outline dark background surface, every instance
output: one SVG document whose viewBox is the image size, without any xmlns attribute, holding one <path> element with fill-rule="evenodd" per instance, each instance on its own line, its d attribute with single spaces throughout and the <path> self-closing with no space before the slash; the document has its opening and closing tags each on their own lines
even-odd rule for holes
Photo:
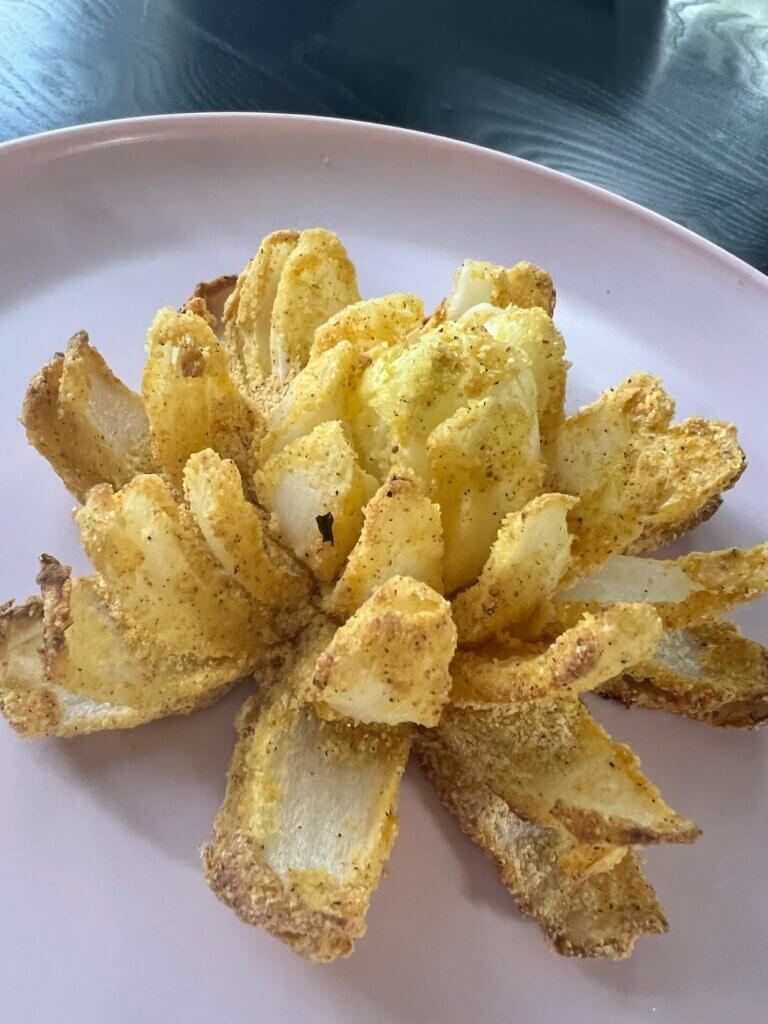
<svg viewBox="0 0 768 1024">
<path fill-rule="evenodd" d="M 713 240 L 763 270 L 768 270 L 768 0 L 347 0 L 0 0 L 0 138 L 5 139 L 83 122 L 153 113 L 211 110 L 266 110 L 311 113 L 385 122 L 465 139 L 531 159 L 590 181 L 649 206 Z"/>
</svg>

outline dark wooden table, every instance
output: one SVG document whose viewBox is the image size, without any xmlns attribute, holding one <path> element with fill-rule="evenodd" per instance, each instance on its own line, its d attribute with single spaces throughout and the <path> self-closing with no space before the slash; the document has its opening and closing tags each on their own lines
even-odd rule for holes
<svg viewBox="0 0 768 1024">
<path fill-rule="evenodd" d="M 391 123 L 466 139 L 540 162 L 603 186 L 665 214 L 713 240 L 765 271 L 768 263 L 768 0 L 277 0 L 0 0 L 0 138 L 7 139 L 76 123 L 161 112 L 211 110 L 265 110 L 313 113 Z"/>
</svg>

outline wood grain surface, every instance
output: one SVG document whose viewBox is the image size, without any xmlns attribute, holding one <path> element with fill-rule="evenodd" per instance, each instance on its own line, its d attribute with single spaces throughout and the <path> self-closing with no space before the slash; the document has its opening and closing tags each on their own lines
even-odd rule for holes
<svg viewBox="0 0 768 1024">
<path fill-rule="evenodd" d="M 82 122 L 160 112 L 210 110 L 269 110 L 324 114 L 397 124 L 474 141 L 563 170 L 642 203 L 705 235 L 765 271 L 768 263 L 768 0 L 347 0 L 285 0 L 281 3 L 229 0 L 0 0 L 0 138 L 6 139 Z"/>
</svg>

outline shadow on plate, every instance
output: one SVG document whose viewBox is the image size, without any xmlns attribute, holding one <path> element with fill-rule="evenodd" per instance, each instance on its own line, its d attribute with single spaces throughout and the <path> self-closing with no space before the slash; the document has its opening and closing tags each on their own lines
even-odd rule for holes
<svg viewBox="0 0 768 1024">
<path fill-rule="evenodd" d="M 214 817 L 223 799 L 226 772 L 235 742 L 234 716 L 250 690 L 246 683 L 235 688 L 215 707 L 186 716 L 175 717 L 123 732 L 108 732 L 61 742 L 53 741 L 49 749 L 50 759 L 121 820 L 132 831 L 140 835 L 165 855 L 192 867 L 199 873 L 199 846 L 208 838 Z"/>
</svg>

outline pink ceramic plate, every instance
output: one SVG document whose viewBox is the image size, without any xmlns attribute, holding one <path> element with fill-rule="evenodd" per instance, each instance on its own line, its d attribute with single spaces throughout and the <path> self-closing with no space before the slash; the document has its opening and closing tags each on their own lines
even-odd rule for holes
<svg viewBox="0 0 768 1024">
<path fill-rule="evenodd" d="M 294 1022 L 549 1022 L 561 1016 L 582 1022 L 763 1020 L 768 889 L 764 864 L 768 840 L 767 735 L 723 733 L 660 713 L 630 712 L 598 701 L 596 711 L 617 737 L 631 742 L 673 806 L 701 823 L 705 835 L 694 848 L 650 849 L 647 866 L 672 922 L 669 936 L 640 940 L 631 962 L 573 962 L 549 953 L 536 927 L 521 920 L 486 857 L 468 843 L 413 768 L 401 798 L 401 836 L 369 916 L 369 931 L 351 960 L 324 967 L 309 966 L 263 932 L 245 927 L 208 892 L 197 856 L 221 799 L 241 690 L 212 711 L 139 729 L 65 742 L 22 742 L 5 727 L 0 732 L 0 880 L 0 1000 L 3 1021 L 67 1024 Z M 526 162 L 455 142 L 383 127 L 290 116 L 232 114 L 150 118 L 63 131 L 0 147 L 0 335 L 3 355 L 0 382 L 2 599 L 31 593 L 41 550 L 85 568 L 70 516 L 72 498 L 26 441 L 16 418 L 27 379 L 78 329 L 85 328 L 119 374 L 138 385 L 146 326 L 159 305 L 181 303 L 197 280 L 240 269 L 264 234 L 280 226 L 325 225 L 340 233 L 358 267 L 364 295 L 415 289 L 431 304 L 444 294 L 453 269 L 465 255 L 509 264 L 525 258 L 550 268 L 558 288 L 557 318 L 574 363 L 569 399 L 571 407 L 639 368 L 659 374 L 679 401 L 679 412 L 737 420 L 751 466 L 719 515 L 695 534 L 697 548 L 756 543 L 768 534 L 765 512 L 768 279 L 691 233 L 614 196 Z M 741 617 L 753 637 L 768 642 L 763 603 Z"/>
</svg>

